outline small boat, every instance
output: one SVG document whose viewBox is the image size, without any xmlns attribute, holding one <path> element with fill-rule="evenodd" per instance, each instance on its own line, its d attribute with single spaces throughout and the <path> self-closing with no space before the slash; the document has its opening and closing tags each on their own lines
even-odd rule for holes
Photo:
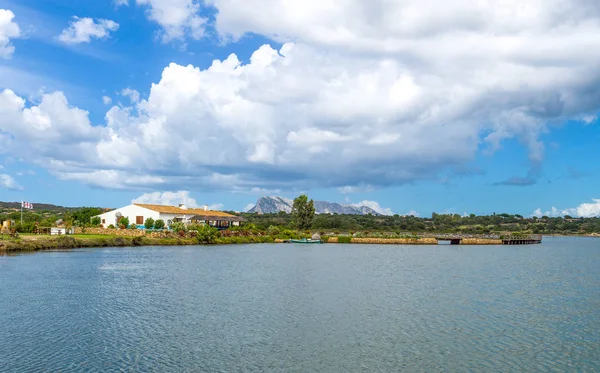
<svg viewBox="0 0 600 373">
<path fill-rule="evenodd" d="M 321 240 L 305 239 L 306 238 L 298 240 L 299 239 L 290 239 L 289 242 L 291 243 L 295 243 L 312 244 L 319 244 L 323 242 Z"/>
</svg>

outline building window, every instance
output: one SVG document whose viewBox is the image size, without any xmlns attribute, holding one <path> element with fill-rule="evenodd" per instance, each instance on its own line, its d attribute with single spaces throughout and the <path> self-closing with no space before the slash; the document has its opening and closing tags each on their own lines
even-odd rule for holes
<svg viewBox="0 0 600 373">
<path fill-rule="evenodd" d="M 103 219 L 101 220 L 102 224 L 105 224 L 105 219 Z"/>
<path fill-rule="evenodd" d="M 144 221 L 143 216 L 136 216 L 136 225 L 140 225 L 144 224 Z"/>
</svg>

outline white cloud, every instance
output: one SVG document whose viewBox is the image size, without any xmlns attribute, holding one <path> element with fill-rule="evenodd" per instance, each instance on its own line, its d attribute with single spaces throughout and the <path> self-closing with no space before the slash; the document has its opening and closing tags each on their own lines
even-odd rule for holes
<svg viewBox="0 0 600 373">
<path fill-rule="evenodd" d="M 578 206 L 573 208 L 559 209 L 552 207 L 549 211 L 544 211 L 540 208 L 536 209 L 532 214 L 532 216 L 543 217 L 541 216 L 556 217 L 561 217 L 567 215 L 575 217 L 600 217 L 600 199 L 592 199 L 593 202 L 589 203 L 583 203 Z"/>
<path fill-rule="evenodd" d="M 195 0 L 136 0 L 136 4 L 148 6 L 148 18 L 161 26 L 162 30 L 162 42 L 168 42 L 174 40 L 183 40 L 188 36 L 197 40 L 204 36 L 207 19 L 199 15 L 200 9 L 200 2 Z"/>
<path fill-rule="evenodd" d="M 128 6 L 129 4 L 129 0 L 113 0 L 114 5 L 117 7 L 124 6 Z"/>
<path fill-rule="evenodd" d="M 135 103 L 139 102 L 140 96 L 139 92 L 133 89 L 130 88 L 126 88 L 122 90 L 120 94 L 125 97 L 129 97 L 130 100 L 132 104 Z"/>
<path fill-rule="evenodd" d="M 350 194 L 359 193 L 370 192 L 376 189 L 372 186 L 367 184 L 365 185 L 360 185 L 354 186 L 348 185 L 341 187 L 337 188 L 340 193 L 345 194 Z"/>
<path fill-rule="evenodd" d="M 6 174 L 0 174 L 0 187 L 13 190 L 23 190 L 23 189 L 10 175 Z"/>
<path fill-rule="evenodd" d="M 413 210 L 411 210 L 405 214 L 403 215 L 406 216 L 412 216 L 419 217 L 420 215 L 417 211 Z"/>
<path fill-rule="evenodd" d="M 102 99 L 103 103 L 106 105 L 110 105 L 112 103 L 112 99 L 111 98 L 107 96 L 103 96 Z"/>
<path fill-rule="evenodd" d="M 0 9 L 0 58 L 8 59 L 13 55 L 15 48 L 11 43 L 11 39 L 17 38 L 21 36 L 21 32 L 19 27 L 17 23 L 13 22 L 15 15 L 11 10 L 4 9 Z"/>
<path fill-rule="evenodd" d="M 204 207 L 204 205 L 200 206 L 197 202 L 196 199 L 190 196 L 189 191 L 183 191 L 171 192 L 159 192 L 145 193 L 131 201 L 132 203 L 153 204 L 176 206 L 183 204 L 190 208 Z M 220 203 L 207 205 L 208 210 L 224 210 L 224 204 Z"/>
<path fill-rule="evenodd" d="M 351 205 L 357 207 L 365 206 L 370 208 L 379 213 L 383 215 L 394 215 L 393 211 L 389 208 L 385 208 L 383 207 L 377 202 L 375 201 L 365 200 L 364 201 L 357 203 Z"/>
<path fill-rule="evenodd" d="M 223 210 L 224 208 L 224 204 L 220 203 L 215 203 L 217 204 L 212 204 L 207 206 L 208 210 Z"/>
<path fill-rule="evenodd" d="M 581 118 L 585 125 L 589 125 L 594 123 L 598 120 L 598 116 L 596 115 L 585 115 Z"/>
<path fill-rule="evenodd" d="M 95 20 L 91 18 L 85 18 L 73 17 L 74 19 L 70 24 L 68 28 L 64 29 L 57 39 L 62 42 L 68 44 L 89 43 L 92 38 L 102 39 L 109 37 L 111 32 L 117 31 L 120 25 L 111 20 L 101 19 Z"/>
<path fill-rule="evenodd" d="M 323 187 L 356 188 L 366 184 L 378 187 L 435 179 L 472 161 L 481 145 L 498 150 L 506 139 L 516 138 L 528 148 L 532 167 L 543 161 L 545 145 L 539 137 L 549 129 L 546 123 L 574 119 L 600 111 L 600 38 L 600 10 L 593 1 L 531 0 L 502 2 L 457 0 L 447 3 L 430 0 L 382 1 L 366 2 L 357 0 L 291 2 L 271 0 L 252 1 L 210 0 L 217 9 L 216 28 L 223 36 L 238 37 L 249 31 L 285 41 L 278 51 L 264 44 L 243 64 L 235 54 L 204 69 L 171 63 L 149 89 L 147 99 L 134 100 L 130 107 L 112 107 L 106 114 L 106 125 L 92 127 L 84 111 L 70 107 L 60 92 L 49 95 L 66 114 L 78 113 L 73 130 L 51 131 L 57 141 L 38 141 L 39 130 L 30 130 L 31 113 L 46 107 L 44 114 L 36 117 L 35 128 L 56 129 L 64 118 L 48 109 L 49 104 L 27 108 L 23 99 L 7 93 L 0 94 L 0 150 L 43 164 L 60 177 L 109 188 L 159 187 L 163 188 L 198 188 L 243 191 Z M 186 38 L 191 17 L 198 17 L 199 3 L 191 0 L 137 0 L 138 4 L 148 6 L 149 16 L 164 27 L 166 40 Z M 42 148 L 27 145 L 39 142 Z M 76 141 L 77 134 L 87 142 Z M 540 174 L 532 172 L 531 181 Z"/>
<path fill-rule="evenodd" d="M 140 196 L 133 200 L 132 199 L 132 203 L 156 204 L 163 205 L 167 205 L 176 206 L 180 204 L 184 204 L 188 207 L 198 207 L 198 203 L 194 198 L 189 195 L 189 191 L 184 191 L 170 192 L 159 192 L 147 193 Z"/>
</svg>

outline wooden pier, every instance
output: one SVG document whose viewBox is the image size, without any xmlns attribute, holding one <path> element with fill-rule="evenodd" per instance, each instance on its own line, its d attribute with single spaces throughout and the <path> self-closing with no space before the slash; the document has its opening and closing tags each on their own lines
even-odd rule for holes
<svg viewBox="0 0 600 373">
<path fill-rule="evenodd" d="M 538 244 L 542 243 L 542 235 L 509 235 L 505 236 L 499 235 L 467 235 L 445 234 L 439 234 L 433 236 L 438 243 L 443 242 L 448 242 L 452 245 L 473 244 L 491 244 L 516 245 L 521 245 Z"/>
<path fill-rule="evenodd" d="M 513 236 L 503 237 L 502 240 L 504 245 L 519 245 L 538 244 L 542 243 L 542 235 L 526 235 L 524 236 Z"/>
</svg>

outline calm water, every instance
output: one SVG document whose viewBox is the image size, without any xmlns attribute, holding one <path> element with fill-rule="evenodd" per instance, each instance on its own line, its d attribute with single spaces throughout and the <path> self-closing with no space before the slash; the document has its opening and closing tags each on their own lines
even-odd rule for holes
<svg viewBox="0 0 600 373">
<path fill-rule="evenodd" d="M 264 371 L 287 372 L 483 372 L 600 372 L 600 239 L 570 238 L 546 238 L 543 245 L 482 247 L 450 246 L 277 245 L 201 247 L 171 247 L 96 249 L 0 257 L 0 371 L 21 372 L 57 371 L 260 372 Z"/>
</svg>

